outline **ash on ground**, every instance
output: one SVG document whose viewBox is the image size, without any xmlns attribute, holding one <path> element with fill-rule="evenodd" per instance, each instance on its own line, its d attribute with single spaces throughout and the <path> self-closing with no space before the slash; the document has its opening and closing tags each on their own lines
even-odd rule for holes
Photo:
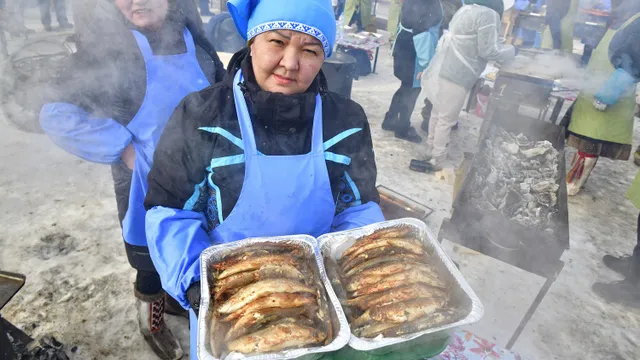
<svg viewBox="0 0 640 360">
<path fill-rule="evenodd" d="M 558 159 L 559 153 L 549 141 L 530 141 L 524 134 L 514 135 L 497 126 L 493 125 L 490 129 L 484 144 L 484 151 L 480 152 L 479 166 L 471 185 L 471 202 L 483 211 L 498 211 L 510 219 L 522 225 L 539 229 L 545 231 L 551 231 L 553 215 L 558 211 L 557 203 L 558 179 Z"/>
<path fill-rule="evenodd" d="M 10 338 L 10 340 L 16 354 L 15 360 L 70 360 L 65 350 L 65 346 L 61 343 L 51 336 L 47 336 L 27 344 L 22 344 L 19 340 Z"/>
</svg>

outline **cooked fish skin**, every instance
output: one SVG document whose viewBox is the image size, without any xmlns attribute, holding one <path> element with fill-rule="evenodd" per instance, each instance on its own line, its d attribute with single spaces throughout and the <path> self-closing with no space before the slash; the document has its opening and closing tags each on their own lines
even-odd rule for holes
<svg viewBox="0 0 640 360">
<path fill-rule="evenodd" d="M 283 264 L 290 265 L 295 267 L 299 266 L 300 262 L 297 258 L 288 254 L 268 254 L 249 258 L 249 259 L 236 263 L 224 269 L 214 280 L 219 281 L 235 274 L 259 269 L 263 266 L 269 264 Z"/>
<path fill-rule="evenodd" d="M 267 264 L 254 271 L 249 271 L 236 274 L 230 276 L 218 281 L 215 285 L 214 289 L 215 297 L 218 298 L 229 290 L 245 286 L 257 281 L 270 278 L 287 278 L 301 281 L 304 280 L 304 275 L 293 266 L 286 264 Z"/>
<path fill-rule="evenodd" d="M 393 228 L 382 229 L 377 231 L 372 234 L 360 239 L 353 245 L 346 250 L 345 251 L 342 256 L 348 256 L 357 250 L 361 247 L 366 245 L 378 239 L 383 238 L 405 238 L 411 232 L 411 228 L 407 227 L 391 227 Z"/>
<path fill-rule="evenodd" d="M 375 307 L 368 310 L 357 319 L 352 322 L 352 326 L 359 327 L 371 322 L 390 322 L 397 323 L 410 322 L 435 312 L 444 306 L 446 302 L 445 298 L 421 298 L 398 303 L 391 304 L 379 307 Z"/>
<path fill-rule="evenodd" d="M 364 310 L 374 307 L 420 298 L 440 297 L 449 298 L 449 294 L 441 289 L 418 283 L 408 285 L 394 288 L 384 292 L 371 294 L 348 300 L 343 302 L 344 305 L 351 306 L 356 306 Z"/>
<path fill-rule="evenodd" d="M 225 337 L 225 341 L 228 342 L 234 340 L 239 337 L 255 331 L 263 324 L 285 319 L 290 319 L 299 315 L 303 314 L 308 310 L 303 306 L 299 307 L 286 309 L 278 308 L 271 308 L 263 309 L 253 312 L 246 313 L 240 317 L 228 331 Z"/>
<path fill-rule="evenodd" d="M 414 255 L 416 254 L 404 253 L 406 254 L 401 254 L 386 256 L 380 256 L 364 262 L 354 267 L 343 275 L 348 278 L 358 274 L 366 270 L 385 263 L 406 262 L 404 261 L 422 262 L 426 260 L 425 256 Z"/>
<path fill-rule="evenodd" d="M 353 332 L 356 336 L 364 338 L 372 338 L 378 335 L 386 330 L 398 327 L 398 323 L 380 323 L 374 322 L 361 327 L 353 328 Z"/>
<path fill-rule="evenodd" d="M 275 308 L 284 309 L 289 308 L 316 306 L 316 300 L 314 297 L 307 294 L 291 293 L 272 293 L 257 299 L 249 303 L 245 306 L 234 312 L 222 319 L 225 322 L 229 322 L 237 319 L 247 314 L 261 310 L 271 308 Z"/>
<path fill-rule="evenodd" d="M 395 247 L 406 250 L 407 252 L 419 255 L 425 254 L 424 248 L 420 242 L 414 239 L 390 238 L 381 238 L 375 240 L 370 243 L 360 247 L 356 250 L 350 254 L 346 256 L 343 254 L 340 261 L 347 262 L 355 258 L 359 255 L 376 248 L 391 246 L 389 247 Z"/>
<path fill-rule="evenodd" d="M 304 293 L 315 294 L 316 290 L 312 287 L 306 285 L 294 280 L 288 279 L 265 279 L 246 286 L 233 295 L 216 310 L 222 314 L 229 314 L 241 309 L 257 299 L 264 297 L 270 294 L 279 293 Z"/>
<path fill-rule="evenodd" d="M 430 267 L 426 265 L 418 263 L 407 263 L 385 264 L 378 268 L 369 269 L 368 273 L 362 273 L 349 280 L 346 287 L 346 290 L 351 292 L 370 286 L 372 286 L 389 277 L 396 274 L 408 271 L 420 271 L 433 277 L 437 278 L 435 271 Z"/>
<path fill-rule="evenodd" d="M 284 254 L 298 258 L 301 258 L 305 256 L 304 249 L 297 245 L 287 244 L 268 244 L 260 243 L 262 244 L 244 247 L 241 253 L 225 257 L 223 260 L 212 265 L 213 272 L 219 272 L 224 270 L 231 266 L 243 261 L 249 260 L 255 257 L 272 254 L 270 255 Z"/>
<path fill-rule="evenodd" d="M 280 351 L 286 349 L 302 347 L 320 343 L 326 338 L 326 334 L 311 327 L 306 326 L 293 323 L 285 323 L 283 324 L 277 324 L 239 338 L 228 343 L 228 350 L 246 354 L 250 353 L 255 354 Z"/>
<path fill-rule="evenodd" d="M 437 277 L 434 277 L 431 273 L 427 273 L 414 269 L 408 271 L 399 273 L 386 277 L 375 285 L 357 290 L 352 293 L 350 297 L 354 298 L 387 290 L 405 285 L 420 283 L 439 288 L 446 289 L 446 283 Z"/>
<path fill-rule="evenodd" d="M 341 272 L 344 274 L 348 272 L 352 269 L 361 264 L 372 259 L 384 256 L 388 256 L 407 253 L 407 251 L 403 249 L 399 248 L 395 248 L 390 246 L 382 246 L 384 247 L 375 248 L 361 254 L 350 260 L 342 262 L 339 262 Z"/>
</svg>

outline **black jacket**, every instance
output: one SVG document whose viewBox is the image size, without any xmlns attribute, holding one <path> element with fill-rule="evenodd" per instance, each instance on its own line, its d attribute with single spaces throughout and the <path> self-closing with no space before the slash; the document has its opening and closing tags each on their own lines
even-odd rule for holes
<svg viewBox="0 0 640 360">
<path fill-rule="evenodd" d="M 157 206 L 182 209 L 197 187 L 201 187 L 200 197 L 192 210 L 206 213 L 207 202 L 215 190 L 208 188 L 205 179 L 208 174 L 206 169 L 213 158 L 242 154 L 242 150 L 221 136 L 199 130 L 200 127 L 220 127 L 241 139 L 233 92 L 233 78 L 238 69 L 242 68 L 245 80 L 241 85 L 250 112 L 258 150 L 267 155 L 297 155 L 311 150 L 311 136 L 316 94 L 320 92 L 323 102 L 323 137 L 325 142 L 348 129 L 357 128 L 363 129 L 334 146 L 331 151 L 338 154 L 349 156 L 352 160 L 349 166 L 326 161 L 327 168 L 338 213 L 348 206 L 342 199 L 345 192 L 351 191 L 344 178 L 347 169 L 360 194 L 362 203 L 379 201 L 379 196 L 375 186 L 377 173 L 368 121 L 362 107 L 356 103 L 335 93 L 328 92 L 325 78 L 321 71 L 307 93 L 291 96 L 264 91 L 255 83 L 248 49 L 244 49 L 233 56 L 225 78 L 222 82 L 201 91 L 188 95 L 177 108 L 164 131 L 154 155 L 154 163 L 148 178 L 149 187 L 145 203 L 147 209 Z M 222 214 L 226 217 L 235 206 L 242 188 L 245 170 L 244 163 L 215 169 L 212 180 L 219 187 L 222 201 Z M 207 215 L 210 230 L 218 224 Z"/>
</svg>

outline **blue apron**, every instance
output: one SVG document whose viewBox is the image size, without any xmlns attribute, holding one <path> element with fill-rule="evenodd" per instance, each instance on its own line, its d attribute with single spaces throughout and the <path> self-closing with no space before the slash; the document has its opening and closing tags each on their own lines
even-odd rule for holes
<svg viewBox="0 0 640 360">
<path fill-rule="evenodd" d="M 214 159 L 209 170 L 212 174 L 216 167 L 245 162 L 245 175 L 242 189 L 236 205 L 226 219 L 221 219 L 220 224 L 209 234 L 215 244 L 226 243 L 253 237 L 305 234 L 317 236 L 330 232 L 335 213 L 335 202 L 333 198 L 326 162 L 325 146 L 323 142 L 322 111 L 322 101 L 319 94 L 316 98 L 316 105 L 313 123 L 311 152 L 303 155 L 279 156 L 269 156 L 259 153 L 257 149 L 251 120 L 243 94 L 238 85 L 243 80 L 241 71 L 237 71 L 234 81 L 234 97 L 242 138 L 241 143 L 234 141 L 238 146 L 244 147 L 244 154 L 240 155 Z M 197 359 L 197 319 L 190 309 L 190 327 L 191 331 L 190 358 Z M 210 186 L 214 186 L 209 175 Z"/>
<path fill-rule="evenodd" d="M 146 37 L 137 31 L 132 31 L 144 58 L 147 78 L 146 91 L 142 105 L 134 118 L 126 127 L 133 135 L 132 141 L 136 155 L 129 197 L 129 206 L 123 222 L 123 237 L 128 244 L 139 246 L 147 246 L 145 231 L 145 216 L 144 201 L 148 188 L 147 177 L 152 165 L 154 151 L 164 128 L 176 107 L 185 96 L 192 92 L 201 90 L 210 85 L 199 64 L 196 56 L 195 43 L 189 31 L 185 27 L 184 38 L 187 50 L 185 54 L 162 56 L 154 55 Z"/>
</svg>

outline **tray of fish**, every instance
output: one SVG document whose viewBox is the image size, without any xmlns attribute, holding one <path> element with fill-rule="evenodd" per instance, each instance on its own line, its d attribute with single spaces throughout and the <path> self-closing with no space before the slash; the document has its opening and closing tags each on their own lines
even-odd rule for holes
<svg viewBox="0 0 640 360">
<path fill-rule="evenodd" d="M 201 305 L 198 326 L 198 356 L 200 360 L 271 359 L 317 359 L 324 353 L 338 350 L 348 343 L 350 335 L 348 324 L 338 300 L 328 280 L 315 238 L 304 235 L 248 239 L 232 243 L 214 246 L 201 253 Z"/>
<path fill-rule="evenodd" d="M 349 345 L 356 350 L 370 352 L 374 350 L 378 353 L 385 349 L 402 351 L 402 344 L 421 338 L 425 342 L 446 337 L 453 329 L 479 321 L 483 314 L 483 305 L 424 223 L 416 219 L 400 219 L 380 223 L 353 230 L 321 236 L 318 240 L 329 278 L 346 314 L 352 333 Z"/>
</svg>

